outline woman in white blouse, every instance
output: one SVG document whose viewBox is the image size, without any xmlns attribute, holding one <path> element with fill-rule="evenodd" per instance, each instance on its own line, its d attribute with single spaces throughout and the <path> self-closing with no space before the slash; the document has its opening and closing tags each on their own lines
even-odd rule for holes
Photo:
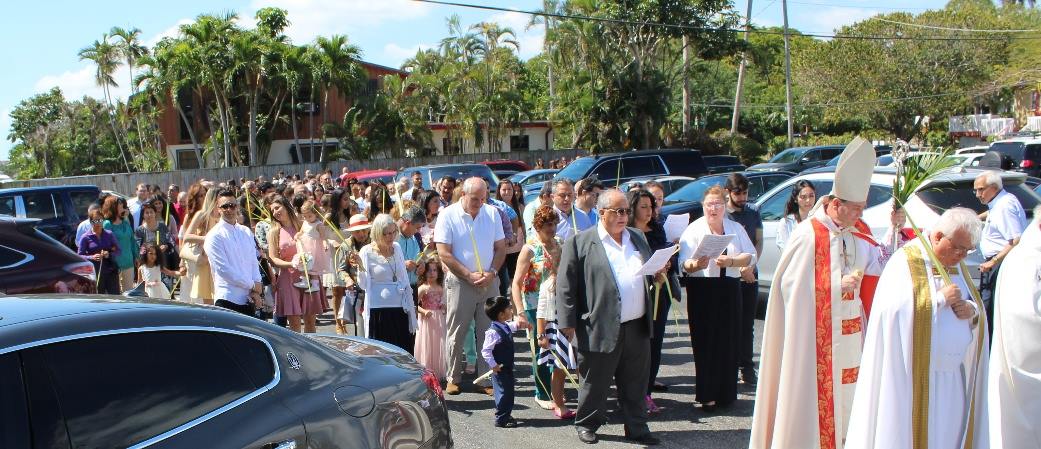
<svg viewBox="0 0 1041 449">
<path fill-rule="evenodd" d="M 789 237 L 799 223 L 806 219 L 810 211 L 816 203 L 816 190 L 814 186 L 810 181 L 804 180 L 796 182 L 791 195 L 785 206 L 784 216 L 777 227 L 776 238 L 776 245 L 782 252 Z"/>
<path fill-rule="evenodd" d="M 399 230 L 393 218 L 388 214 L 378 214 L 372 222 L 370 233 L 370 243 L 362 248 L 358 254 L 362 268 L 358 273 L 358 285 L 366 293 L 362 316 L 365 321 L 366 337 L 386 342 L 402 348 L 413 354 L 417 324 L 415 305 L 402 250 L 397 242 Z"/>
<path fill-rule="evenodd" d="M 704 216 L 691 223 L 681 236 L 679 258 L 685 278 L 689 322 L 697 376 L 696 397 L 705 412 L 713 412 L 716 408 L 730 406 L 737 399 L 737 382 L 741 308 L 740 293 L 740 268 L 754 264 L 756 251 L 742 225 L 725 217 L 725 191 L 720 186 L 714 186 L 705 192 L 702 201 Z M 708 256 L 693 258 L 700 243 L 709 234 L 734 236 L 721 255 L 711 260 Z"/>
</svg>

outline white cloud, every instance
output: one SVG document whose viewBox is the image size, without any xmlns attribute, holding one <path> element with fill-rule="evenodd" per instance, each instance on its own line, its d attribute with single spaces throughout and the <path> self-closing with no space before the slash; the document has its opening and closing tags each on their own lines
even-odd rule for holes
<svg viewBox="0 0 1041 449">
<path fill-rule="evenodd" d="M 403 61 L 416 55 L 418 51 L 437 47 L 435 45 L 425 44 L 420 44 L 409 47 L 403 47 L 395 43 L 389 43 L 384 46 L 383 51 L 384 60 Z"/>
<path fill-rule="evenodd" d="M 354 32 L 366 29 L 375 32 L 387 32 L 378 28 L 386 22 L 407 21 L 426 16 L 432 9 L 430 5 L 406 0 L 254 0 L 248 13 L 239 17 L 251 19 L 256 10 L 265 7 L 278 7 L 286 10 L 291 23 L 286 33 L 295 43 L 300 44 L 308 42 L 320 35 L 345 34 L 350 35 Z"/>
<path fill-rule="evenodd" d="M 160 41 L 164 38 L 178 36 L 181 26 L 187 24 L 193 23 L 193 19 L 184 18 L 180 20 L 174 25 L 164 30 L 146 41 L 145 44 L 147 47 L 152 48 Z"/>
<path fill-rule="evenodd" d="M 34 86 L 34 92 L 39 93 L 45 92 L 53 87 L 59 87 L 66 99 L 74 100 L 79 99 L 86 95 L 99 99 L 104 99 L 103 90 L 95 83 L 95 67 L 88 62 L 84 62 L 80 69 L 73 71 L 67 71 L 57 75 L 47 75 L 39 79 Z M 128 70 L 126 66 L 121 66 L 112 74 L 118 86 L 110 88 L 110 92 L 114 99 L 126 99 L 131 90 Z"/>
<path fill-rule="evenodd" d="M 843 26 L 850 25 L 879 14 L 879 11 L 862 8 L 840 7 L 823 7 L 815 10 L 802 17 L 802 21 L 807 24 L 806 30 L 816 32 L 834 32 Z"/>
<path fill-rule="evenodd" d="M 531 15 L 517 12 L 503 12 L 491 16 L 485 21 L 492 22 L 496 22 L 502 26 L 511 28 L 516 35 L 520 47 L 519 56 L 523 59 L 527 59 L 539 54 L 542 50 L 544 39 L 544 28 L 540 25 L 529 27 Z"/>
</svg>

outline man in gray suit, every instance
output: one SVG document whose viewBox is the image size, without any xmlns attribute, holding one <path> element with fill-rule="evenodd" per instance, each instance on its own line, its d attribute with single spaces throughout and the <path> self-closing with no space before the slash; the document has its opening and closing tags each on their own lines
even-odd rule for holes
<svg viewBox="0 0 1041 449">
<path fill-rule="evenodd" d="M 579 233 L 565 242 L 557 274 L 557 318 L 561 332 L 569 338 L 577 351 L 581 382 L 575 423 L 579 438 L 584 443 L 593 444 L 597 442 L 596 430 L 606 422 L 606 402 L 612 379 L 617 381 L 618 398 L 624 417 L 626 439 L 646 445 L 656 445 L 660 441 L 649 433 L 644 397 L 649 374 L 653 297 L 648 288 L 652 280 L 635 274 L 652 253 L 642 232 L 626 226 L 631 211 L 623 193 L 616 189 L 603 191 L 597 203 L 600 217 L 598 226 Z"/>
</svg>

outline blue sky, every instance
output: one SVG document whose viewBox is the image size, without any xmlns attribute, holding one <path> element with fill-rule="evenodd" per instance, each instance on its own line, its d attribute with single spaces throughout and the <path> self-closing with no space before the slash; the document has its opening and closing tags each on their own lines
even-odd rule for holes
<svg viewBox="0 0 1041 449">
<path fill-rule="evenodd" d="M 95 2 L 58 0 L 54 1 L 6 2 L 0 22 L 0 58 L 8 63 L 0 75 L 0 160 L 7 159 L 11 143 L 6 139 L 10 126 L 9 112 L 21 100 L 55 86 L 61 87 L 67 98 L 78 98 L 84 95 L 100 96 L 100 90 L 93 84 L 93 67 L 78 60 L 77 52 L 114 26 L 141 28 L 144 42 L 152 44 L 164 36 L 176 34 L 178 24 L 187 22 L 199 14 L 235 11 L 249 25 L 254 12 L 261 7 L 276 6 L 288 10 L 292 24 L 286 33 L 297 43 L 309 42 L 319 35 L 344 34 L 362 48 L 364 60 L 396 67 L 420 48 L 433 46 L 446 35 L 445 18 L 458 13 L 464 25 L 491 20 L 511 27 L 518 33 L 522 58 L 537 54 L 542 42 L 542 28 L 525 29 L 529 16 L 518 13 L 502 13 L 412 2 L 408 0 L 182 0 L 171 2 L 113 1 Z M 916 13 L 928 8 L 942 8 L 945 1 L 922 0 L 907 8 L 898 0 L 793 0 L 789 2 L 789 20 L 792 27 L 808 32 L 829 33 L 836 28 L 877 14 L 900 10 Z M 781 0 L 753 0 L 753 22 L 763 25 L 781 25 Z M 538 9 L 542 0 L 468 0 L 475 3 L 527 10 Z M 117 96 L 125 97 L 127 73 L 124 69 L 115 75 L 121 86 L 114 91 Z M 747 2 L 736 0 L 736 5 L 743 12 Z"/>
</svg>

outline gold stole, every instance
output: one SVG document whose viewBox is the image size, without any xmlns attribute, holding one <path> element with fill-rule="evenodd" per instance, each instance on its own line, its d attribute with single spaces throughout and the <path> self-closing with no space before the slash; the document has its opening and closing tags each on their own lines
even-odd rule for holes
<svg viewBox="0 0 1041 449">
<path fill-rule="evenodd" d="M 929 382 L 931 353 L 931 338 L 933 311 L 932 293 L 925 262 L 920 248 L 913 246 L 905 246 L 904 250 L 906 254 L 912 281 L 914 304 L 912 343 L 912 438 L 914 449 L 928 449 Z M 979 314 L 975 322 L 977 337 L 975 365 L 972 376 L 966 376 L 966 382 L 972 381 L 972 395 L 969 402 L 969 416 L 964 448 L 968 449 L 972 448 L 975 400 L 975 386 L 983 341 L 982 333 L 986 328 L 986 317 L 983 313 L 983 305 L 976 287 L 966 279 L 972 300 L 976 303 Z M 966 274 L 968 270 L 963 261 L 960 267 L 961 273 Z"/>
</svg>

